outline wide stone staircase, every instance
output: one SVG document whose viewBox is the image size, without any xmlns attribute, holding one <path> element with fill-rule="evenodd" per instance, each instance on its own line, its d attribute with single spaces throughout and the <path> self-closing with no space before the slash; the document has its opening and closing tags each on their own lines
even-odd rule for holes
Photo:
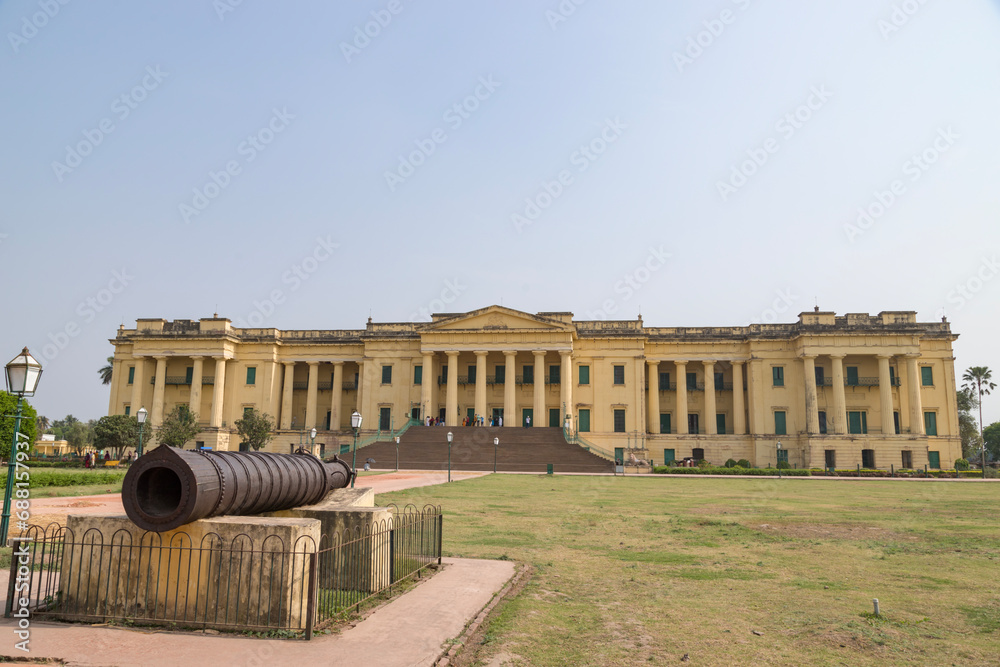
<svg viewBox="0 0 1000 667">
<path fill-rule="evenodd" d="M 452 432 L 454 436 L 451 448 L 451 470 L 492 471 L 494 467 L 494 437 L 499 438 L 499 445 L 496 449 L 496 467 L 498 471 L 517 472 L 546 472 L 548 464 L 553 464 L 553 472 L 613 472 L 612 462 L 590 452 L 578 445 L 567 443 L 561 428 L 412 426 L 401 436 L 398 451 L 400 469 L 443 470 L 448 469 L 448 451 L 447 432 Z M 374 459 L 371 469 L 391 470 L 396 468 L 396 446 L 394 442 L 378 442 L 357 449 L 357 464 L 360 469 L 366 460 Z"/>
</svg>

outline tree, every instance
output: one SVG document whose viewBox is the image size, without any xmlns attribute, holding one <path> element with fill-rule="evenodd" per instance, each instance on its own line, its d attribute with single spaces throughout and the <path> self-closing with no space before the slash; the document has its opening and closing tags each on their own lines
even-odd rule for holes
<svg viewBox="0 0 1000 667">
<path fill-rule="evenodd" d="M 112 382 L 114 357 L 107 357 L 107 365 L 100 368 L 98 372 L 104 385 L 108 385 Z"/>
<path fill-rule="evenodd" d="M 14 436 L 14 419 L 18 398 L 17 396 L 4 391 L 0 391 L 0 415 L 4 415 L 0 420 L 0 458 L 7 462 Z M 28 438 L 20 441 L 27 441 L 33 448 L 37 435 L 37 412 L 26 399 L 22 406 L 22 416 L 19 426 L 19 432 Z"/>
<path fill-rule="evenodd" d="M 995 461 L 1000 460 L 1000 422 L 996 422 L 986 427 L 983 432 L 983 442 L 991 460 Z"/>
<path fill-rule="evenodd" d="M 36 429 L 39 435 L 45 432 L 50 428 L 51 422 L 48 417 L 40 415 L 36 419 Z"/>
<path fill-rule="evenodd" d="M 957 402 L 962 452 L 962 457 L 966 459 L 973 458 L 978 454 L 982 445 L 982 439 L 975 418 L 972 413 L 978 406 L 978 400 L 973 390 L 963 387 L 957 391 Z"/>
<path fill-rule="evenodd" d="M 979 420 L 980 434 L 983 435 L 982 414 L 982 399 L 984 395 L 989 395 L 992 390 L 996 388 L 996 384 L 991 381 L 991 372 L 989 368 L 984 366 L 978 366 L 967 369 L 963 376 L 963 388 L 974 389 L 979 403 Z M 985 445 L 982 448 L 982 464 L 985 476 L 986 451 Z"/>
<path fill-rule="evenodd" d="M 137 420 L 134 416 L 118 414 L 101 417 L 95 424 L 93 430 L 95 448 L 111 450 L 114 458 L 120 459 L 126 449 L 138 449 L 139 426 Z"/>
<path fill-rule="evenodd" d="M 234 422 L 242 442 L 255 451 L 261 449 L 271 440 L 273 431 L 275 426 L 274 419 L 266 413 L 260 412 L 254 409 L 250 409 L 244 413 L 243 418 Z"/>
<path fill-rule="evenodd" d="M 162 422 L 155 430 L 158 444 L 181 448 L 201 430 L 197 423 L 197 415 L 189 410 L 186 405 L 178 405 L 164 418 Z"/>
<path fill-rule="evenodd" d="M 66 440 L 71 448 L 79 454 L 93 441 L 92 427 L 94 423 L 93 420 L 86 423 L 80 421 L 70 414 L 63 419 L 53 421 L 50 429 L 55 436 L 55 440 Z"/>
</svg>

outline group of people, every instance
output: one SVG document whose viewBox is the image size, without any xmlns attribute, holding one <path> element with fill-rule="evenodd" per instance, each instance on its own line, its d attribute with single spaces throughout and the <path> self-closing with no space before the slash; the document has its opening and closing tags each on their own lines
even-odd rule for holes
<svg viewBox="0 0 1000 667">
<path fill-rule="evenodd" d="M 490 426 L 490 427 L 503 425 L 503 420 L 502 416 L 494 417 L 490 417 L 487 425 L 487 421 L 485 417 L 481 415 L 475 415 L 472 417 L 467 417 L 463 419 L 462 426 Z"/>
<path fill-rule="evenodd" d="M 105 462 L 111 461 L 111 453 L 107 450 L 95 452 L 87 452 L 83 458 L 84 467 L 88 469 L 93 468 L 97 468 Z M 126 454 L 119 459 L 119 465 L 130 465 L 137 459 L 137 452 L 133 451 Z"/>
</svg>

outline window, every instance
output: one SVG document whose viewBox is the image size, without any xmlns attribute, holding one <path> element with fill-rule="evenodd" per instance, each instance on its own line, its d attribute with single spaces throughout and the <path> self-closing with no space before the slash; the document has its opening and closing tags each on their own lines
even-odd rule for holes
<svg viewBox="0 0 1000 667">
<path fill-rule="evenodd" d="M 908 450 L 903 450 L 901 453 L 901 467 L 907 469 L 912 469 L 912 452 Z"/>
<path fill-rule="evenodd" d="M 781 463 L 786 465 L 782 467 L 787 467 L 788 463 L 788 449 L 777 450 L 777 462 L 780 466 Z"/>
<path fill-rule="evenodd" d="M 662 413 L 659 415 L 660 429 L 660 434 L 667 434 L 671 433 L 671 414 L 667 413 Z"/>
<path fill-rule="evenodd" d="M 477 369 L 476 365 L 468 365 L 468 382 L 473 385 L 477 379 Z"/>
<path fill-rule="evenodd" d="M 815 379 L 817 387 L 824 386 L 825 374 L 825 370 L 821 367 L 818 366 L 814 368 L 815 374 Z"/>
<path fill-rule="evenodd" d="M 381 384 L 391 384 L 392 380 L 392 365 L 382 365 L 382 377 Z"/>
<path fill-rule="evenodd" d="M 786 426 L 786 413 L 783 411 L 774 411 L 774 433 L 777 435 L 787 435 Z"/>
<path fill-rule="evenodd" d="M 549 365 L 549 384 L 560 384 L 561 377 L 560 376 L 560 365 Z"/>
<path fill-rule="evenodd" d="M 868 469 L 875 469 L 875 454 L 874 450 L 870 449 L 862 449 L 862 467 Z"/>
<path fill-rule="evenodd" d="M 422 365 L 415 365 L 414 368 L 413 385 L 422 385 Z"/>
<path fill-rule="evenodd" d="M 716 420 L 717 434 L 726 434 L 726 418 L 724 413 L 718 413 L 716 416 Z"/>
<path fill-rule="evenodd" d="M 697 390 L 697 376 L 695 372 L 687 372 L 686 375 L 686 385 L 688 390 Z"/>
<path fill-rule="evenodd" d="M 623 433 L 626 431 L 625 414 L 625 409 L 614 409 L 614 432 L 618 432 Z"/>
<path fill-rule="evenodd" d="M 772 372 L 773 386 L 779 387 L 784 386 L 784 370 L 783 366 L 772 366 Z"/>
<path fill-rule="evenodd" d="M 588 366 L 581 365 L 578 370 L 579 374 L 579 385 L 590 385 L 590 367 Z"/>
<path fill-rule="evenodd" d="M 824 450 L 825 458 L 825 468 L 829 470 L 835 469 L 836 465 L 836 450 Z"/>
<path fill-rule="evenodd" d="M 688 414 L 688 434 L 699 434 L 699 418 L 698 414 Z"/>
<path fill-rule="evenodd" d="M 441 383 L 446 383 L 448 378 L 448 365 L 443 363 L 441 374 Z"/>
<path fill-rule="evenodd" d="M 590 409 L 578 409 L 578 430 L 581 432 L 590 432 Z"/>
<path fill-rule="evenodd" d="M 189 385 L 193 383 L 193 367 L 187 367 L 185 370 L 185 383 Z"/>
<path fill-rule="evenodd" d="M 848 434 L 867 434 L 867 429 L 866 412 L 862 411 L 852 411 L 848 413 Z"/>
<path fill-rule="evenodd" d="M 894 418 L 894 428 L 895 434 L 901 434 L 900 421 L 899 412 L 894 410 L 893 414 Z"/>
<path fill-rule="evenodd" d="M 724 374 L 720 372 L 716 372 L 714 375 L 714 389 L 719 390 L 724 389 Z"/>
<path fill-rule="evenodd" d="M 819 434 L 827 434 L 827 419 L 825 411 L 818 411 L 819 423 Z"/>
<path fill-rule="evenodd" d="M 670 390 L 670 372 L 660 372 L 659 375 L 659 390 L 661 391 Z"/>
<path fill-rule="evenodd" d="M 495 365 L 495 375 L 494 380 L 495 384 L 505 384 L 506 380 L 505 372 L 506 368 L 505 365 Z"/>
<path fill-rule="evenodd" d="M 563 426 L 560 422 L 560 412 L 559 408 L 549 408 L 549 421 L 548 426 L 554 428 L 559 428 Z"/>
<path fill-rule="evenodd" d="M 127 416 L 131 415 L 130 414 L 130 405 L 126 405 L 124 409 L 124 414 Z"/>
<path fill-rule="evenodd" d="M 131 366 L 128 370 L 128 379 L 127 384 L 132 385 L 134 382 L 135 367 Z"/>
<path fill-rule="evenodd" d="M 891 366 L 890 366 L 889 370 L 890 380 L 890 386 L 896 386 L 896 379 L 895 368 Z"/>
<path fill-rule="evenodd" d="M 936 424 L 936 412 L 924 412 L 925 434 L 929 436 L 938 436 Z"/>
<path fill-rule="evenodd" d="M 922 386 L 934 386 L 933 377 L 933 368 L 930 366 L 922 366 L 920 370 L 921 372 L 921 376 Z"/>
<path fill-rule="evenodd" d="M 624 385 L 625 381 L 625 367 L 622 365 L 614 365 L 613 368 L 613 383 L 616 385 Z"/>
<path fill-rule="evenodd" d="M 243 418 L 245 419 L 249 417 L 253 411 L 255 409 L 251 406 L 247 407 L 243 407 Z"/>
<path fill-rule="evenodd" d="M 692 451 L 692 457 L 697 461 L 704 460 L 704 448 L 694 448 Z"/>
<path fill-rule="evenodd" d="M 664 449 L 664 465 L 671 465 L 675 460 L 675 449 Z"/>
<path fill-rule="evenodd" d="M 525 365 L 522 371 L 524 384 L 532 384 L 534 381 L 534 367 L 531 365 Z"/>
<path fill-rule="evenodd" d="M 859 386 L 859 375 L 857 366 L 847 366 L 846 369 L 846 376 L 847 374 L 846 382 L 847 386 Z"/>
<path fill-rule="evenodd" d="M 940 451 L 928 451 L 929 468 L 940 469 Z"/>
<path fill-rule="evenodd" d="M 380 407 L 379 412 L 379 430 L 384 431 L 389 431 L 391 428 L 391 408 L 387 407 Z"/>
<path fill-rule="evenodd" d="M 246 370 L 246 385 L 254 385 L 256 377 L 256 367 L 248 367 Z"/>
</svg>

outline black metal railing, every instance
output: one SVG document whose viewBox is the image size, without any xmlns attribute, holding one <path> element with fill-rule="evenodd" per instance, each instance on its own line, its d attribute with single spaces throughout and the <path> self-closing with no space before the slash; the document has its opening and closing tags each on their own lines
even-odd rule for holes
<svg viewBox="0 0 1000 667">
<path fill-rule="evenodd" d="M 343 382 L 343 390 L 358 390 L 358 382 L 354 381 Z"/>
<path fill-rule="evenodd" d="M 859 377 L 857 378 L 851 378 L 845 379 L 845 386 L 879 386 L 879 377 Z"/>
<path fill-rule="evenodd" d="M 192 384 L 192 380 L 187 378 L 186 376 L 164 376 L 164 385 L 188 385 Z M 214 385 L 214 376 L 202 376 L 202 385 Z M 155 386 L 156 377 L 155 375 L 150 377 L 150 384 Z"/>
</svg>

